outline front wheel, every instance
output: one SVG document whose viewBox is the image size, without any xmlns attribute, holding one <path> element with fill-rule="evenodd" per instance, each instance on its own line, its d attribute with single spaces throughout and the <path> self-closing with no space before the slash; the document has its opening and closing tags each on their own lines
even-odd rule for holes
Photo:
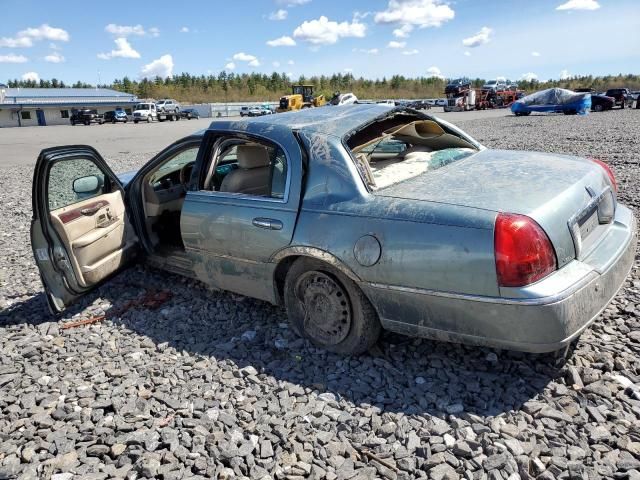
<svg viewBox="0 0 640 480">
<path fill-rule="evenodd" d="M 134 124 L 138 124 L 139 121 L 138 120 L 134 120 Z"/>
<path fill-rule="evenodd" d="M 604 109 L 602 105 L 598 104 L 594 106 L 594 111 L 598 112 L 602 112 L 603 110 Z"/>
<path fill-rule="evenodd" d="M 381 326 L 375 310 L 367 298 L 353 281 L 336 269 L 318 260 L 307 258 L 300 258 L 291 266 L 285 281 L 284 301 L 292 328 L 298 334 L 307 338 L 316 345 L 332 352 L 345 355 L 359 355 L 370 349 L 377 341 L 381 330 Z"/>
<path fill-rule="evenodd" d="M 148 116 L 147 119 L 147 123 L 151 123 L 152 119 L 151 116 Z"/>
</svg>

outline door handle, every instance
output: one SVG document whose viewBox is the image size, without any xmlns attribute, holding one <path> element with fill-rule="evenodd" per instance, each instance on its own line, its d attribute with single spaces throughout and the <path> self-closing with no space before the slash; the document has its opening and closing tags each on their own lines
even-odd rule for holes
<svg viewBox="0 0 640 480">
<path fill-rule="evenodd" d="M 82 215 L 88 216 L 93 215 L 99 211 L 103 206 L 104 205 L 96 205 L 96 206 L 85 208 L 80 211 Z"/>
<path fill-rule="evenodd" d="M 257 227 L 260 228 L 272 230 L 281 230 L 283 227 L 283 223 L 279 220 L 267 218 L 259 218 L 261 217 L 252 219 L 252 224 Z"/>
</svg>

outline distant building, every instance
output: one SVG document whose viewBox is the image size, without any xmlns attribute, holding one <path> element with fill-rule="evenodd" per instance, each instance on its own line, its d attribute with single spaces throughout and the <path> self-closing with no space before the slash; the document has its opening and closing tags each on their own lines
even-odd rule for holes
<svg viewBox="0 0 640 480">
<path fill-rule="evenodd" d="M 0 83 L 0 127 L 37 126 L 68 124 L 72 110 L 86 108 L 102 113 L 110 110 L 121 109 L 130 114 L 133 107 L 138 101 L 135 95 L 109 89 L 95 88 L 9 88 Z"/>
</svg>

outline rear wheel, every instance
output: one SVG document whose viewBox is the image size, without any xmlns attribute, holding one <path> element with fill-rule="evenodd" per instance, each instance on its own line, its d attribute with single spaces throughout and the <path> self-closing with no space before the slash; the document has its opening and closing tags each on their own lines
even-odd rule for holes
<svg viewBox="0 0 640 480">
<path fill-rule="evenodd" d="M 307 338 L 316 345 L 329 351 L 345 355 L 356 355 L 366 352 L 377 342 L 381 328 L 377 315 L 372 305 L 355 283 L 335 268 L 318 260 L 306 258 L 300 258 L 294 262 L 286 277 L 284 298 L 287 311 L 292 328 L 296 333 Z"/>
<path fill-rule="evenodd" d="M 598 104 L 594 105 L 594 111 L 599 112 L 603 111 L 604 108 L 603 107 L 601 104 Z"/>
</svg>

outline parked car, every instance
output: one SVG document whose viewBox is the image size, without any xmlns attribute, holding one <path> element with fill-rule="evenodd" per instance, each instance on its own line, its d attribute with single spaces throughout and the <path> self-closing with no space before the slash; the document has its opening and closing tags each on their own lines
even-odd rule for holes
<svg viewBox="0 0 640 480">
<path fill-rule="evenodd" d="M 119 122 L 128 123 L 128 117 L 126 113 L 122 110 L 116 110 L 114 111 L 109 111 L 105 112 L 103 118 L 105 122 L 115 123 Z"/>
<path fill-rule="evenodd" d="M 242 117 L 249 116 L 249 113 L 250 107 L 246 106 L 242 106 L 240 110 L 240 116 Z"/>
<path fill-rule="evenodd" d="M 417 110 L 426 110 L 431 108 L 431 104 L 428 101 L 424 100 L 414 100 L 407 102 L 407 107 L 413 108 Z"/>
<path fill-rule="evenodd" d="M 454 79 L 449 81 L 445 88 L 445 95 L 459 96 L 460 95 L 471 87 L 471 81 L 467 78 L 460 78 Z"/>
<path fill-rule="evenodd" d="M 621 110 L 625 108 L 626 98 L 630 93 L 628 88 L 614 88 L 612 89 L 608 89 L 605 94 L 606 96 L 614 98 L 616 106 L 620 106 Z"/>
<path fill-rule="evenodd" d="M 357 96 L 351 92 L 342 94 L 337 91 L 328 103 L 335 106 L 340 105 L 354 104 L 354 103 L 358 102 Z"/>
<path fill-rule="evenodd" d="M 615 106 L 615 100 L 613 97 L 609 97 L 605 95 L 591 94 L 591 110 L 599 112 L 601 111 L 610 110 Z"/>
<path fill-rule="evenodd" d="M 74 126 L 78 124 L 90 125 L 92 123 L 96 123 L 101 124 L 104 122 L 103 115 L 99 114 L 96 110 L 86 109 L 79 109 L 77 110 L 72 110 L 70 118 L 70 123 Z"/>
<path fill-rule="evenodd" d="M 435 105 L 437 106 L 441 106 L 443 107 L 447 105 L 447 100 L 446 98 L 442 98 L 440 99 L 436 99 L 435 101 Z"/>
<path fill-rule="evenodd" d="M 414 110 L 373 105 L 342 106 L 338 116 L 333 108 L 306 109 L 295 114 L 213 122 L 208 129 L 181 139 L 159 153 L 138 171 L 115 175 L 96 150 L 88 146 L 49 147 L 40 153 L 34 173 L 31 243 L 51 310 L 57 313 L 136 260 L 183 275 L 194 277 L 210 286 L 285 306 L 294 331 L 328 350 L 343 354 L 359 354 L 374 345 L 382 328 L 414 336 L 533 352 L 545 352 L 565 348 L 593 322 L 624 282 L 634 262 L 637 239 L 636 221 L 630 209 L 616 201 L 616 180 L 609 166 L 598 160 L 547 153 L 488 149 L 452 124 Z"/>
<path fill-rule="evenodd" d="M 180 110 L 180 105 L 176 100 L 170 99 L 164 99 L 156 102 L 156 108 L 158 113 L 173 114 L 179 114 Z"/>
<path fill-rule="evenodd" d="M 186 108 L 188 109 L 181 110 L 180 115 L 183 118 L 185 118 L 189 120 L 193 118 L 195 119 L 199 119 L 200 117 L 199 113 L 196 109 L 190 108 Z"/>
<path fill-rule="evenodd" d="M 499 91 L 506 90 L 507 88 L 507 80 L 503 78 L 499 78 L 497 79 L 488 81 L 483 85 L 482 89 L 485 90 L 490 90 L 494 92 Z"/>
<path fill-rule="evenodd" d="M 254 117 L 274 114 L 275 113 L 273 109 L 272 109 L 267 105 L 263 105 L 259 106 L 250 107 L 248 115 L 250 117 Z"/>
<path fill-rule="evenodd" d="M 382 100 L 376 101 L 376 104 L 381 105 L 394 106 L 395 108 L 395 101 L 393 100 L 388 99 L 386 100 Z"/>
<path fill-rule="evenodd" d="M 578 114 L 582 115 L 588 113 L 591 108 L 591 94 L 587 93 L 577 93 L 573 91 L 559 88 L 551 88 L 534 93 L 523 97 L 512 103 L 511 108 L 512 112 L 517 116 L 523 116 L 528 115 L 533 112 L 548 112 L 563 113 L 569 115 Z"/>
</svg>

